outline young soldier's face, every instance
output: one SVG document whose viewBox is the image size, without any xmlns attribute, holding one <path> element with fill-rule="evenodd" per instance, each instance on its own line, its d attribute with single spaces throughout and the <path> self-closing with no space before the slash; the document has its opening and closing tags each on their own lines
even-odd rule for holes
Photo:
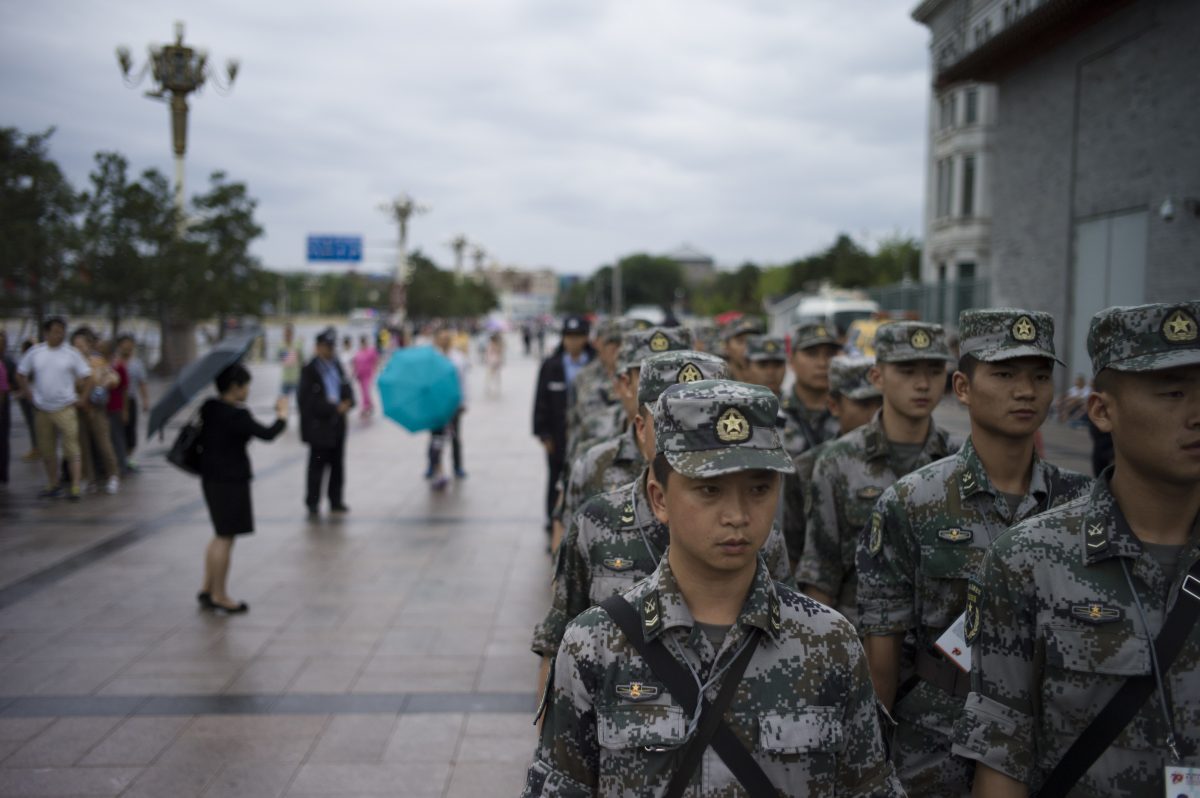
<svg viewBox="0 0 1200 798">
<path fill-rule="evenodd" d="M 745 362 L 746 343 L 745 339 L 748 337 L 749 333 L 743 333 L 730 338 L 725 343 L 725 351 L 727 359 L 732 363 L 740 367 L 744 366 Z"/>
<path fill-rule="evenodd" d="M 967 407 L 972 421 L 988 432 L 1010 438 L 1024 438 L 1032 435 L 1044 422 L 1054 398 L 1053 379 L 1053 361 L 1039 357 L 1023 357 L 996 362 L 980 362 L 976 364 L 973 376 L 969 379 L 961 371 L 954 375 L 954 387 L 957 398 Z"/>
<path fill-rule="evenodd" d="M 635 433 L 639 449 L 648 464 L 656 457 L 656 441 L 653 416 L 650 410 L 643 406 L 634 418 Z"/>
<path fill-rule="evenodd" d="M 1105 390 L 1095 390 L 1089 398 L 1088 409 L 1090 417 L 1100 430 L 1112 434 L 1117 456 L 1140 474 L 1172 485 L 1193 486 L 1200 481 L 1200 366 L 1186 366 L 1162 371 L 1139 373 L 1111 373 L 1103 383 Z"/>
<path fill-rule="evenodd" d="M 599 347 L 599 356 L 606 369 L 610 370 L 614 368 L 616 363 L 617 357 L 620 347 L 620 340 L 616 341 L 606 341 L 601 343 Z"/>
<path fill-rule="evenodd" d="M 829 397 L 831 413 L 839 420 L 839 432 L 843 435 L 868 423 L 881 406 L 882 400 L 878 398 L 873 399 L 857 400 L 843 396 Z"/>
<path fill-rule="evenodd" d="M 757 553 L 764 544 L 773 524 L 780 485 L 779 475 L 766 469 L 732 473 L 708 479 L 691 479 L 676 472 L 671 474 L 665 489 L 652 478 L 649 487 L 649 495 L 656 517 L 669 527 L 673 555 L 685 558 L 688 563 L 702 572 L 725 575 L 755 567 Z"/>
<path fill-rule="evenodd" d="M 797 383 L 806 389 L 812 391 L 822 392 L 829 390 L 829 366 L 831 359 L 840 352 L 840 348 L 832 344 L 823 344 L 806 348 L 794 350 L 791 357 L 791 366 Z"/>
<path fill-rule="evenodd" d="M 779 360 L 777 361 L 749 361 L 747 367 L 748 381 L 767 388 L 778 396 L 781 391 L 786 372 L 786 361 Z"/>
<path fill-rule="evenodd" d="M 627 419 L 633 419 L 637 414 L 637 394 L 640 381 L 640 368 L 632 368 L 618 375 L 614 379 L 617 395 L 625 412 Z"/>
<path fill-rule="evenodd" d="M 930 416 L 944 392 L 945 382 L 945 362 L 938 359 L 895 363 L 884 363 L 872 368 L 871 374 L 872 382 L 881 390 L 885 403 L 902 416 L 914 420 L 922 420 Z"/>
</svg>

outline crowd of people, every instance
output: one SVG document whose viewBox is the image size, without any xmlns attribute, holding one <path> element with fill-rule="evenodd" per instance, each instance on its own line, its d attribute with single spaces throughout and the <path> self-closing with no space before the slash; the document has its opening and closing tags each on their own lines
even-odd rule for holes
<svg viewBox="0 0 1200 798">
<path fill-rule="evenodd" d="M 1112 462 L 1093 479 L 1045 460 L 1037 433 L 1054 408 L 1055 319 L 1028 309 L 980 309 L 961 313 L 957 354 L 939 325 L 915 321 L 886 322 L 876 331 L 873 358 L 843 354 L 840 332 L 824 322 L 801 324 L 786 341 L 743 319 L 723 327 L 653 327 L 634 319 L 565 319 L 561 345 L 541 363 L 532 426 L 547 456 L 546 533 L 556 563 L 549 605 L 530 646 L 540 661 L 539 739 L 523 795 L 845 795 L 868 796 L 1184 795 L 1200 778 L 1200 481 L 1200 301 L 1108 309 L 1093 317 L 1087 343 L 1094 376 L 1058 407 L 1111 439 Z M 968 414 L 970 434 L 959 440 L 933 419 L 947 386 Z"/>
<path fill-rule="evenodd" d="M 0 351 L 3 355 L 3 366 L 0 370 L 0 482 L 7 482 L 10 456 L 11 398 L 16 399 L 31 435 L 31 445 L 23 459 L 43 462 L 47 482 L 39 497 L 78 500 L 86 493 L 118 494 L 122 478 L 137 471 L 138 409 L 148 405 L 147 369 L 136 352 L 134 337 L 124 334 L 104 341 L 88 326 L 77 327 L 68 336 L 66 320 L 53 316 L 43 322 L 40 342 L 24 340 L 19 359 L 9 357 L 7 335 L 0 329 Z"/>
</svg>

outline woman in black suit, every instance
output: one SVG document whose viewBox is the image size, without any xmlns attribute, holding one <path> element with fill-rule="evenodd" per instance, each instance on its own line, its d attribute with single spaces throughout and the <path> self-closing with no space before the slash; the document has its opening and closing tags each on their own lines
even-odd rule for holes
<svg viewBox="0 0 1200 798">
<path fill-rule="evenodd" d="M 204 583 L 197 599 L 204 609 L 229 613 L 245 613 L 249 608 L 245 602 L 236 602 L 226 593 L 226 583 L 235 536 L 251 534 L 254 530 L 250 485 L 252 474 L 246 448 L 252 436 L 270 441 L 286 429 L 288 402 L 283 396 L 276 401 L 277 420 L 269 427 L 259 424 L 243 405 L 249 393 L 250 373 L 239 363 L 224 370 L 216 378 L 216 387 L 221 397 L 207 400 L 201 409 L 202 439 L 201 475 L 204 496 L 214 528 L 215 535 L 208 545 L 205 558 Z"/>
</svg>

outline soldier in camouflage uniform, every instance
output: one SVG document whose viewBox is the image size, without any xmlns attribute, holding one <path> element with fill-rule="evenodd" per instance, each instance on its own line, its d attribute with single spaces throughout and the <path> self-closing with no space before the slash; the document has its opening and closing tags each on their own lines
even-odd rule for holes
<svg viewBox="0 0 1200 798">
<path fill-rule="evenodd" d="M 975 573 L 988 546 L 1011 525 L 1084 495 L 1091 487 L 1091 478 L 1056 467 L 1037 456 L 1033 442 L 1053 403 L 1054 323 L 1050 314 L 1013 309 L 963 310 L 959 320 L 961 356 L 954 382 L 955 395 L 968 409 L 972 434 L 957 453 L 902 477 L 884 492 L 859 540 L 857 553 L 859 625 L 879 698 L 898 720 L 891 756 L 907 793 L 923 796 L 964 796 L 969 793 L 974 763 L 950 754 L 952 729 L 968 691 L 969 675 L 934 645 L 964 611 L 968 578 Z M 898 695 L 902 673 L 909 674 L 903 694 Z"/>
<path fill-rule="evenodd" d="M 670 546 L 655 571 L 622 594 L 636 608 L 647 640 L 662 640 L 668 652 L 690 669 L 708 702 L 714 701 L 725 671 L 746 645 L 755 647 L 724 721 L 781 795 L 899 796 L 903 794 L 884 752 L 876 707 L 863 652 L 852 627 L 842 617 L 771 579 L 757 550 L 770 531 L 779 487 L 778 476 L 792 467 L 776 431 L 777 398 L 761 387 L 725 381 L 703 381 L 669 388 L 654 407 L 654 426 L 660 451 L 649 486 L 654 515 L 670 527 Z M 525 797 L 662 795 L 696 726 L 603 608 L 594 606 L 568 625 L 544 699 L 546 716 L 536 756 L 527 776 Z M 690 779 L 689 796 L 743 796 L 749 794 L 710 747 Z"/>
<path fill-rule="evenodd" d="M 782 337 L 759 335 L 752 335 L 746 337 L 746 382 L 768 388 L 777 396 L 781 396 L 783 382 L 786 375 L 786 366 L 787 360 L 786 345 Z M 781 412 L 780 420 L 784 419 Z"/>
<path fill-rule="evenodd" d="M 822 323 L 806 323 L 797 327 L 792 336 L 792 352 L 790 360 L 794 381 L 792 389 L 783 400 L 781 411 L 787 420 L 783 433 L 784 446 L 794 459 L 806 450 L 838 436 L 838 423 L 827 406 L 829 383 L 828 371 L 830 360 L 841 352 L 842 348 L 833 333 Z"/>
<path fill-rule="evenodd" d="M 869 380 L 869 372 L 876 362 L 871 357 L 836 356 L 829 363 L 829 409 L 839 424 L 839 435 L 844 435 L 868 423 L 879 409 L 882 401 L 880 390 Z M 806 510 L 816 458 L 836 439 L 830 439 L 794 458 L 795 473 L 784 477 L 784 508 L 782 526 L 791 566 L 794 571 L 803 551 L 806 525 Z"/>
<path fill-rule="evenodd" d="M 1155 796 L 1187 794 L 1185 785 L 1164 786 L 1164 765 L 1200 767 L 1200 626 L 1194 624 L 1173 664 L 1163 673 L 1150 649 L 1170 612 L 1181 602 L 1200 602 L 1200 583 L 1186 575 L 1200 557 L 1200 301 L 1105 309 L 1092 318 L 1087 344 L 1096 379 L 1087 407 L 1091 421 L 1114 438 L 1115 463 L 1096 480 L 1089 495 L 1016 525 L 992 544 L 967 595 L 966 638 L 972 645 L 971 691 L 954 732 L 953 753 L 976 761 L 975 795 L 1022 796 L 1041 788 L 1067 750 L 1130 677 L 1155 679 L 1156 689 L 1107 749 L 1088 752 L 1097 757 L 1075 786 L 1059 785 L 1055 796 Z"/>
<path fill-rule="evenodd" d="M 622 413 L 623 431 L 611 438 L 594 442 L 576 456 L 569 470 L 562 512 L 564 522 L 569 521 L 584 501 L 600 492 L 631 482 L 643 469 L 645 462 L 639 449 L 632 420 L 638 414 L 639 402 L 638 394 L 640 365 L 644 358 L 665 352 L 689 350 L 691 341 L 690 332 L 683 328 L 649 328 L 644 331 L 628 333 L 624 336 L 616 365 L 617 378 L 616 389 Z"/>
<path fill-rule="evenodd" d="M 582 422 L 604 409 L 612 407 L 618 402 L 613 385 L 617 355 L 619 350 L 624 319 L 613 318 L 596 325 L 593 345 L 598 356 L 583 368 L 576 377 L 572 386 L 573 401 L 568 413 L 567 438 L 569 448 L 578 437 Z"/>
<path fill-rule="evenodd" d="M 938 428 L 930 417 L 944 390 L 944 369 L 949 357 L 942 326 L 920 322 L 892 322 L 880 326 L 875 339 L 876 363 L 869 374 L 884 397 L 882 408 L 870 422 L 830 444 L 815 461 L 807 506 L 805 545 L 794 577 L 807 594 L 835 608 L 855 623 L 857 619 L 855 556 L 858 538 L 882 492 L 898 478 L 958 450 L 945 431 Z"/>
<path fill-rule="evenodd" d="M 743 318 L 732 322 L 722 331 L 723 355 L 729 364 L 731 376 L 734 380 L 745 381 L 746 377 L 745 342 L 747 337 L 754 335 L 760 335 L 765 332 L 760 323 L 750 318 Z"/>
</svg>

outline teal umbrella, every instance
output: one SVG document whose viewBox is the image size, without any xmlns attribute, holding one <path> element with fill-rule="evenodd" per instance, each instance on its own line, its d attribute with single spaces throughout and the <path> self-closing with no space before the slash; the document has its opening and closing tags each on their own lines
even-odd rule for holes
<svg viewBox="0 0 1200 798">
<path fill-rule="evenodd" d="M 384 415 L 412 432 L 440 429 L 448 423 L 459 408 L 462 396 L 457 370 L 453 362 L 432 346 L 422 346 L 397 350 L 390 358 L 377 379 Z"/>
</svg>

